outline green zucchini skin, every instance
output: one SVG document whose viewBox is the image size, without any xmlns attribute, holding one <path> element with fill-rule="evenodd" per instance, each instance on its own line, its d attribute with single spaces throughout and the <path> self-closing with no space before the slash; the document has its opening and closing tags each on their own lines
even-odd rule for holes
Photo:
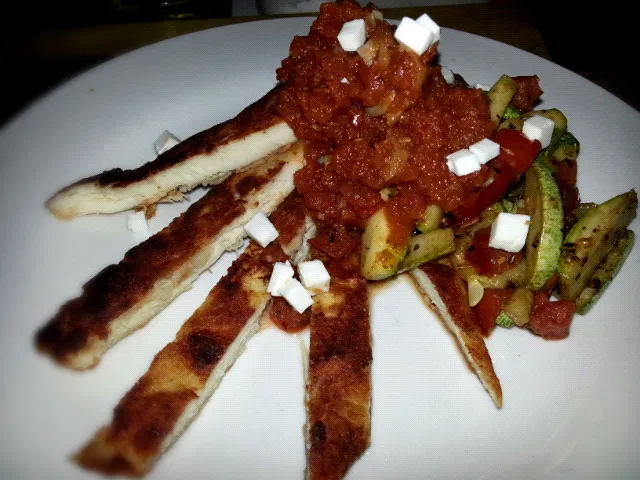
<svg viewBox="0 0 640 480">
<path fill-rule="evenodd" d="M 563 136 L 567 131 L 568 122 L 566 116 L 558 109 L 552 108 L 554 109 L 546 109 L 538 110 L 526 113 L 521 118 L 525 120 L 535 115 L 539 115 L 551 119 L 555 125 L 550 144 L 545 149 L 541 150 L 536 159 L 539 160 L 546 160 L 555 152 Z"/>
<path fill-rule="evenodd" d="M 638 200 L 635 190 L 631 190 L 588 210 L 578 222 L 574 225 L 565 238 L 562 247 L 561 255 L 558 265 L 558 280 L 560 296 L 565 299 L 576 300 L 603 259 L 613 248 L 618 234 L 626 228 L 636 215 Z"/>
<path fill-rule="evenodd" d="M 551 171 L 544 161 L 535 160 L 525 175 L 525 199 L 526 211 L 531 217 L 531 223 L 527 237 L 526 248 L 526 253 L 528 288 L 535 291 L 541 289 L 545 283 L 556 271 L 562 243 L 563 215 L 562 202 L 559 190 Z"/>
<path fill-rule="evenodd" d="M 531 312 L 533 305 L 533 301 L 534 295 L 532 291 L 526 288 L 517 288 L 512 296 L 503 307 L 502 312 L 506 314 L 516 325 L 521 327 L 525 325 L 529 322 Z"/>
<path fill-rule="evenodd" d="M 524 119 L 520 117 L 512 117 L 508 118 L 504 118 L 498 127 L 498 130 L 504 129 L 508 129 L 513 130 L 522 131 L 523 126 L 524 122 Z"/>
<path fill-rule="evenodd" d="M 500 312 L 496 318 L 496 322 L 495 323 L 499 326 L 503 328 L 512 328 L 515 324 L 514 320 L 505 312 L 504 311 L 500 311 Z"/>
<path fill-rule="evenodd" d="M 552 151 L 550 155 L 547 155 L 544 159 L 555 175 L 560 167 L 572 169 L 576 172 L 577 166 L 577 159 L 580 149 L 580 144 L 573 134 L 567 131 L 560 138 L 555 150 Z"/>
<path fill-rule="evenodd" d="M 580 143 L 574 135 L 570 132 L 567 131 L 560 136 L 556 149 L 552 152 L 552 158 L 558 161 L 569 159 L 574 160 L 577 158 L 580 150 Z"/>
<path fill-rule="evenodd" d="M 521 116 L 521 112 L 516 108 L 511 105 L 508 105 L 504 112 L 502 116 L 502 120 L 508 120 L 514 118 L 520 118 Z"/>
<path fill-rule="evenodd" d="M 489 111 L 491 120 L 498 123 L 500 122 L 512 98 L 516 93 L 518 86 L 514 79 L 506 75 L 502 75 L 487 93 L 490 101 Z"/>
<path fill-rule="evenodd" d="M 580 293 L 575 302 L 577 312 L 583 315 L 588 312 L 603 294 L 612 281 L 618 273 L 632 249 L 635 241 L 635 235 L 633 231 L 629 230 L 624 230 L 618 237 L 614 244 L 613 249 L 609 252 L 598 266 L 595 272 L 589 279 L 585 287 Z"/>
</svg>

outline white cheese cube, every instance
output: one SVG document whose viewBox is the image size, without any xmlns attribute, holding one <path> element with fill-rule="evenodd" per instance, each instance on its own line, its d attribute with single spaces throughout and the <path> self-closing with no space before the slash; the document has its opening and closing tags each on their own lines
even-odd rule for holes
<svg viewBox="0 0 640 480">
<path fill-rule="evenodd" d="M 148 225 L 144 211 L 137 211 L 129 213 L 127 220 L 127 228 L 135 233 L 145 233 L 149 231 Z"/>
<path fill-rule="evenodd" d="M 404 17 L 394 33 L 395 39 L 400 43 L 411 49 L 419 55 L 424 53 L 434 41 L 434 37 L 433 32 L 426 27 L 417 23 L 416 21 L 408 17 Z"/>
<path fill-rule="evenodd" d="M 272 296 L 281 296 L 280 290 L 285 285 L 288 280 L 292 279 L 294 275 L 294 271 L 290 263 L 288 261 L 285 263 L 279 262 L 275 263 L 272 271 L 267 290 Z"/>
<path fill-rule="evenodd" d="M 525 245 L 530 223 L 530 216 L 520 214 L 500 213 L 493 223 L 491 227 L 489 246 L 493 248 L 504 250 L 508 252 L 516 253 L 522 250 Z"/>
<path fill-rule="evenodd" d="M 302 313 L 313 304 L 313 300 L 311 296 L 300 282 L 294 278 L 287 281 L 284 286 L 280 289 L 280 293 L 285 299 L 298 313 Z"/>
<path fill-rule="evenodd" d="M 343 49 L 348 52 L 352 52 L 356 50 L 366 42 L 366 29 L 364 19 L 357 19 L 344 23 L 337 37 L 338 41 Z"/>
<path fill-rule="evenodd" d="M 302 283 L 312 296 L 321 292 L 325 292 L 329 290 L 330 280 L 330 275 L 321 260 L 313 260 L 299 263 L 298 266 L 298 272 Z"/>
<path fill-rule="evenodd" d="M 339 81 L 344 84 L 348 84 L 350 83 L 349 80 L 345 77 L 344 77 Z"/>
<path fill-rule="evenodd" d="M 264 213 L 258 212 L 244 227 L 247 234 L 260 245 L 264 248 L 270 243 L 278 237 L 278 232 Z"/>
<path fill-rule="evenodd" d="M 157 154 L 160 155 L 180 143 L 180 140 L 176 137 L 170 132 L 165 129 L 162 133 L 154 143 L 154 147 Z"/>
<path fill-rule="evenodd" d="M 549 146 L 555 125 L 555 123 L 550 119 L 539 115 L 535 115 L 524 121 L 522 132 L 531 140 L 539 140 L 543 149 Z"/>
<path fill-rule="evenodd" d="M 490 87 L 486 85 L 479 83 L 477 83 L 474 88 L 483 90 L 484 91 L 489 91 L 490 89 Z"/>
<path fill-rule="evenodd" d="M 487 138 L 475 143 L 468 147 L 469 150 L 477 156 L 481 164 L 485 164 L 492 159 L 497 157 L 500 153 L 500 145 Z"/>
<path fill-rule="evenodd" d="M 434 38 L 433 42 L 439 41 L 441 37 L 441 30 L 439 25 L 434 21 L 425 13 L 416 19 L 417 23 L 429 29 L 432 33 Z"/>
<path fill-rule="evenodd" d="M 459 176 L 463 176 L 481 170 L 481 165 L 477 156 L 468 149 L 461 149 L 447 156 L 447 165 L 450 171 Z"/>
<path fill-rule="evenodd" d="M 445 81 L 449 84 L 453 84 L 455 80 L 453 72 L 448 68 L 443 66 L 442 68 L 441 66 L 441 73 Z"/>
</svg>

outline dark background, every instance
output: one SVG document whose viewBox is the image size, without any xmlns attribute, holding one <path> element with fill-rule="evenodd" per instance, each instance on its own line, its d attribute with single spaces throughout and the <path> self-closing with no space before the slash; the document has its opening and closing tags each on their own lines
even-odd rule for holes
<svg viewBox="0 0 640 480">
<path fill-rule="evenodd" d="M 32 101 L 64 80 L 111 58 L 107 56 L 72 55 L 62 56 L 27 54 L 20 47 L 25 41 L 41 32 L 110 24 L 145 23 L 231 17 L 231 0 L 61 0 L 35 3 L 22 0 L 3 5 L 4 26 L 0 30 L 0 40 L 4 58 L 3 73 L 6 94 L 0 105 L 0 126 Z M 543 0 L 490 0 L 496 5 L 508 5 L 516 8 L 519 13 L 530 18 L 544 38 L 546 48 L 554 61 L 582 75 L 609 90 L 640 111 L 640 96 L 635 73 L 640 40 L 634 31 L 639 27 L 633 24 L 634 13 L 631 8 L 620 2 L 610 4 Z"/>
<path fill-rule="evenodd" d="M 0 47 L 6 54 L 3 82 L 9 93 L 0 104 L 0 126 L 34 99 L 71 77 L 109 59 L 105 56 L 80 56 L 56 57 L 23 55 L 16 51 L 17 39 L 48 29 L 60 29 L 110 24 L 156 22 L 229 17 L 231 13 L 231 0 L 60 0 L 36 3 L 22 0 L 2 7 L 5 24 L 0 30 Z"/>
<path fill-rule="evenodd" d="M 231 16 L 231 0 L 54 0 L 46 2 L 9 2 L 8 11 L 12 18 L 27 20 L 30 27 L 47 27 L 52 26 L 65 27 L 111 23 L 150 21 L 173 19 L 225 17 Z M 14 28 L 19 27 L 20 21 L 13 23 Z M 3 14 L 7 12 L 3 5 Z"/>
</svg>

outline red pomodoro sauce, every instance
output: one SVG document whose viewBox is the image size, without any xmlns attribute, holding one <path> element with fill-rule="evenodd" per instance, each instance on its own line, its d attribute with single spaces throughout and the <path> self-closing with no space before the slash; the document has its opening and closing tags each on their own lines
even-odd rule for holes
<svg viewBox="0 0 640 480">
<path fill-rule="evenodd" d="M 309 324 L 310 320 L 311 310 L 309 309 L 302 313 L 298 313 L 283 297 L 272 297 L 266 316 L 280 329 L 288 333 L 296 333 L 305 329 Z"/>
<path fill-rule="evenodd" d="M 375 18 L 372 5 L 362 8 L 351 0 L 324 4 L 308 35 L 295 37 L 290 46 L 290 53 L 277 72 L 277 77 L 284 85 L 278 111 L 305 144 L 307 164 L 295 177 L 296 189 L 304 195 L 305 202 L 315 219 L 334 231 L 333 238 L 346 238 L 345 229 L 353 236 L 362 231 L 369 216 L 384 207 L 393 227 L 391 241 L 404 243 L 429 203 L 438 203 L 447 213 L 466 205 L 473 193 L 490 178 L 491 172 L 486 165 L 478 172 L 458 178 L 446 166 L 446 155 L 492 135 L 496 125 L 490 121 L 488 99 L 482 91 L 462 85 L 453 86 L 446 83 L 438 66 L 433 64 L 438 44 L 433 45 L 421 56 L 397 43 L 393 36 L 396 27 Z M 345 21 L 363 18 L 367 27 L 367 42 L 357 52 L 346 52 L 338 45 L 337 36 Z M 384 201 L 380 191 L 386 188 L 389 194 Z M 321 238 L 315 248 L 322 249 Z M 325 239 L 327 246 L 336 243 Z"/>
</svg>

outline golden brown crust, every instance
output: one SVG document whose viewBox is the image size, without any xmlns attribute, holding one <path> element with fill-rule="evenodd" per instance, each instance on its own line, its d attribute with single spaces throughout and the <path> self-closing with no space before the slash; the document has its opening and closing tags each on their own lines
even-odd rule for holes
<svg viewBox="0 0 640 480">
<path fill-rule="evenodd" d="M 466 288 L 462 280 L 456 273 L 454 268 L 448 265 L 440 263 L 427 263 L 418 268 L 418 272 L 414 274 L 421 291 L 428 295 L 423 283 L 424 279 L 420 279 L 419 273 L 425 273 L 439 298 L 431 298 L 445 322 L 452 330 L 459 342 L 464 354 L 499 409 L 502 405 L 502 390 L 475 316 L 469 305 Z"/>
<path fill-rule="evenodd" d="M 370 367 L 372 358 L 367 285 L 356 270 L 342 272 L 341 276 L 332 276 L 330 290 L 315 297 L 311 320 L 311 335 L 309 359 L 307 442 L 308 446 L 308 478 L 312 480 L 343 478 L 350 467 L 368 447 L 370 440 L 370 410 L 371 388 Z M 339 270 L 326 265 L 333 271 Z M 324 262 L 331 263 L 325 257 Z"/>
<path fill-rule="evenodd" d="M 50 355 L 59 363 L 77 368 L 72 362 L 73 357 L 83 352 L 93 342 L 107 339 L 114 323 L 119 316 L 131 309 L 148 294 L 159 280 L 166 278 L 180 267 L 188 262 L 224 228 L 244 213 L 247 207 L 245 199 L 250 191 L 255 191 L 276 176 L 285 164 L 286 159 L 274 154 L 270 159 L 231 177 L 224 184 L 212 187 L 208 193 L 162 231 L 130 250 L 120 263 L 108 266 L 85 284 L 81 295 L 63 305 L 58 312 L 36 335 L 36 347 L 42 352 Z"/>
<path fill-rule="evenodd" d="M 214 391 L 205 391 L 205 384 L 223 356 L 251 318 L 255 318 L 265 307 L 269 297 L 266 290 L 273 263 L 287 259 L 276 241 L 263 249 L 253 242 L 230 268 L 228 273 L 212 290 L 205 301 L 185 323 L 176 335 L 176 339 L 157 354 L 146 373 L 115 407 L 112 424 L 98 431 L 96 435 L 74 458 L 83 467 L 106 474 L 141 475 L 148 471 L 161 453 L 171 445 L 165 442 L 175 440 L 177 421 L 196 398 L 201 406 Z M 187 424 L 197 415 L 199 409 L 187 420 Z"/>
<path fill-rule="evenodd" d="M 158 156 L 155 160 L 147 163 L 135 169 L 125 170 L 117 168 L 80 180 L 59 191 L 60 193 L 82 184 L 97 182 L 102 187 L 109 186 L 115 188 L 124 187 L 169 169 L 199 154 L 207 154 L 219 147 L 267 128 L 283 121 L 276 109 L 278 105 L 281 87 L 278 85 L 257 101 L 245 108 L 235 117 L 192 136 L 185 140 L 175 147 Z"/>
</svg>

